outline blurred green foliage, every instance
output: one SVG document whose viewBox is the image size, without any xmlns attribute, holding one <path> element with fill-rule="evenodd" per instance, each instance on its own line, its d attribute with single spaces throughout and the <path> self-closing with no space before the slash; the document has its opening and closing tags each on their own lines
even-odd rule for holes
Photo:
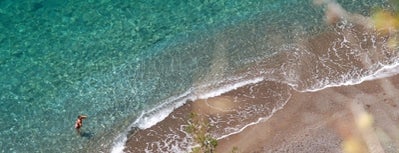
<svg viewBox="0 0 399 153">
<path fill-rule="evenodd" d="M 214 153 L 214 151 L 218 143 L 217 139 L 213 138 L 210 134 L 209 132 L 210 124 L 206 121 L 205 117 L 199 115 L 195 113 L 191 112 L 189 115 L 188 125 L 185 129 L 186 132 L 190 133 L 193 137 L 194 141 L 200 145 L 199 147 L 196 147 L 192 149 L 192 153 Z"/>
</svg>

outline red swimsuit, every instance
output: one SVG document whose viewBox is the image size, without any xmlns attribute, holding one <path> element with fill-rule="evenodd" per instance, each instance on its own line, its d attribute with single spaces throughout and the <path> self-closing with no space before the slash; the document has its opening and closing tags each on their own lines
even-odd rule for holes
<svg viewBox="0 0 399 153">
<path fill-rule="evenodd" d="M 80 119 L 78 119 L 75 124 L 75 128 L 78 129 L 82 126 L 82 120 Z"/>
</svg>

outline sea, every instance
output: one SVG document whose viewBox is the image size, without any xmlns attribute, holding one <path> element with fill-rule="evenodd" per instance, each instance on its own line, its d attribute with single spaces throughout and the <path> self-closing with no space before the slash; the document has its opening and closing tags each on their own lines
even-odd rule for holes
<svg viewBox="0 0 399 153">
<path fill-rule="evenodd" d="M 333 86 L 356 84 L 368 79 L 372 79 L 379 74 L 394 75 L 398 73 L 398 48 L 389 48 L 383 44 L 389 40 L 374 33 L 357 34 L 356 38 L 348 39 L 343 31 L 350 31 L 357 26 L 350 21 L 345 20 L 332 25 L 325 24 L 328 0 L 195 0 L 188 1 L 166 0 L 0 0 L 0 152 L 8 153 L 33 152 L 122 152 L 129 132 L 133 128 L 146 129 L 161 121 L 175 109 L 190 101 L 216 96 L 245 85 L 267 80 L 283 83 L 298 91 L 310 92 Z M 395 9 L 389 0 L 337 0 L 330 2 L 338 4 L 346 11 L 368 17 L 377 9 Z M 326 53 L 311 51 L 301 46 L 308 40 L 315 38 L 312 42 L 322 41 L 323 37 L 314 37 L 325 33 L 331 33 L 341 39 Z M 80 135 L 76 132 L 74 125 L 77 115 L 86 115 Z M 383 52 L 384 57 L 367 58 L 368 65 L 358 65 L 361 57 L 375 55 L 376 50 Z M 353 39 L 357 40 L 359 48 L 351 49 Z M 334 48 L 345 48 L 345 52 L 334 50 Z M 309 65 L 308 61 L 316 61 L 314 65 Z M 344 60 L 347 56 L 353 63 Z"/>
</svg>

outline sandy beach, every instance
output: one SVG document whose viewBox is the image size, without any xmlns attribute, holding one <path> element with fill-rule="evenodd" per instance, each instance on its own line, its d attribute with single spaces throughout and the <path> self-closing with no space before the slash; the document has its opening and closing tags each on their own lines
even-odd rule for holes
<svg viewBox="0 0 399 153">
<path fill-rule="evenodd" d="M 342 152 L 351 153 L 378 152 L 393 153 L 399 151 L 399 130 L 398 126 L 399 112 L 397 107 L 398 101 L 399 76 L 393 76 L 393 77 L 364 82 L 360 84 L 356 85 L 328 88 L 320 91 L 304 93 L 295 92 L 292 97 L 284 108 L 273 115 L 269 120 L 248 128 L 240 133 L 221 140 L 216 152 L 231 152 L 232 148 L 236 147 L 239 152 Z"/>
<path fill-rule="evenodd" d="M 399 130 L 398 126 L 399 112 L 397 108 L 399 98 L 397 94 L 399 87 L 399 76 L 393 76 L 393 77 L 364 82 L 360 84 L 347 86 L 327 88 L 316 92 L 300 92 L 292 91 L 292 95 L 287 104 L 268 119 L 246 128 L 238 134 L 231 135 L 218 141 L 216 152 L 221 153 L 228 153 L 235 151 L 244 153 L 251 152 L 342 152 L 350 153 L 365 152 L 399 152 Z M 182 139 L 188 133 L 184 133 L 183 125 L 187 124 L 188 112 L 195 112 L 207 116 L 218 114 L 227 116 L 231 110 L 237 106 L 231 98 L 231 94 L 236 94 L 241 91 L 245 91 L 248 88 L 243 87 L 238 89 L 216 97 L 205 100 L 199 100 L 188 103 L 177 109 L 163 121 L 148 129 L 144 130 L 139 130 L 130 135 L 125 151 L 128 152 L 144 152 L 146 148 L 151 148 L 154 152 L 171 150 L 164 148 L 158 148 L 157 141 L 164 140 L 171 142 Z M 180 143 L 181 147 L 187 147 L 188 143 Z M 212 133 L 212 129 L 217 131 L 217 128 L 210 128 L 208 132 Z M 173 134 L 175 138 L 167 138 Z M 173 146 L 172 142 L 169 147 Z"/>
</svg>

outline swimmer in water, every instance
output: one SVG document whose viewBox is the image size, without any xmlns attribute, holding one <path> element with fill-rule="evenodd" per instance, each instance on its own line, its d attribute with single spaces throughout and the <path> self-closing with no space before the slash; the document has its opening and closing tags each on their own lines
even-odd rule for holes
<svg viewBox="0 0 399 153">
<path fill-rule="evenodd" d="M 76 129 L 78 134 L 80 135 L 80 129 L 83 125 L 83 119 L 86 119 L 87 117 L 88 116 L 80 115 L 79 115 L 75 123 L 75 129 Z"/>
</svg>

